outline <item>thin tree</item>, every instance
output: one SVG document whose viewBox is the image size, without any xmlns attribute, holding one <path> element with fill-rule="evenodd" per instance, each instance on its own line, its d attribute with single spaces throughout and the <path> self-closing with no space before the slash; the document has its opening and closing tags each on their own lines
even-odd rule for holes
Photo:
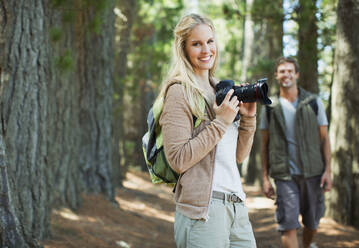
<svg viewBox="0 0 359 248">
<path fill-rule="evenodd" d="M 283 13 L 282 0 L 271 1 L 269 5 L 267 1 L 257 0 L 253 4 L 254 9 L 251 10 L 254 21 L 254 29 L 258 30 L 255 34 L 254 41 L 252 46 L 253 54 L 251 57 L 251 68 L 250 66 L 251 75 L 250 79 L 255 80 L 266 77 L 270 86 L 270 91 L 273 93 L 277 87 L 273 79 L 274 74 L 273 69 L 276 59 L 282 55 L 282 50 L 283 46 L 282 42 L 283 32 Z M 252 184 L 259 183 L 261 179 L 261 166 L 259 147 L 260 149 L 260 133 L 256 132 L 253 145 L 248 162 L 244 169 L 245 182 L 248 184 Z M 259 113 L 262 106 L 258 105 L 257 112 Z"/>
<path fill-rule="evenodd" d="M 126 160 L 124 114 L 125 109 L 124 104 L 124 95 L 126 83 L 127 65 L 127 57 L 131 49 L 131 42 L 132 28 L 137 11 L 137 6 L 136 1 L 124 0 L 120 0 L 118 3 L 118 7 L 122 13 L 118 13 L 118 18 L 119 27 L 117 30 L 119 38 L 118 47 L 118 52 L 116 62 L 116 74 L 114 86 L 113 118 L 112 123 L 112 147 L 113 151 L 112 155 L 113 177 L 115 185 L 121 185 L 127 167 Z"/>
<path fill-rule="evenodd" d="M 299 84 L 305 89 L 314 93 L 318 93 L 319 89 L 318 84 L 318 54 L 317 43 L 318 35 L 317 18 L 316 16 L 317 12 L 316 1 L 299 0 L 299 4 L 297 9 L 297 13 L 298 17 L 297 20 L 299 28 L 298 29 L 298 51 L 297 55 L 300 72 Z"/>
</svg>

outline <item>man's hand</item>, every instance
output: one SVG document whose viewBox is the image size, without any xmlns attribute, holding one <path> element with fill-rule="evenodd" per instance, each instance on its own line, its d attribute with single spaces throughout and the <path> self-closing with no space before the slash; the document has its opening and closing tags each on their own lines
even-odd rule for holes
<svg viewBox="0 0 359 248">
<path fill-rule="evenodd" d="M 263 179 L 263 191 L 266 197 L 271 199 L 273 200 L 275 199 L 274 195 L 275 196 L 274 188 L 272 186 L 271 181 L 270 183 L 269 179 Z"/>
<path fill-rule="evenodd" d="M 322 189 L 323 189 L 325 193 L 326 192 L 330 191 L 332 187 L 332 182 L 330 174 L 330 172 L 326 171 L 325 171 L 322 176 L 321 179 L 321 183 L 320 185 Z"/>
</svg>

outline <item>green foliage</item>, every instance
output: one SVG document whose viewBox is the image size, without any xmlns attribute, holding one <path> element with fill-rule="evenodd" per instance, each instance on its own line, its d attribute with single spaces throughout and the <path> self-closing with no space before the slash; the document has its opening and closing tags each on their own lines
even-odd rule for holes
<svg viewBox="0 0 359 248">
<path fill-rule="evenodd" d="M 217 78 L 222 79 L 228 78 L 238 81 L 240 77 L 240 72 L 242 51 L 243 27 L 243 15 L 245 12 L 245 1 L 217 1 L 215 2 L 207 2 L 206 4 L 202 3 L 201 9 L 203 10 L 203 14 L 213 20 L 216 30 L 216 35 L 219 49 L 220 59 L 220 64 L 216 74 Z"/>
<path fill-rule="evenodd" d="M 97 34 L 98 34 L 102 31 L 101 30 L 103 23 L 104 18 L 103 17 L 107 8 L 110 3 L 109 0 L 99 0 L 95 1 L 91 0 L 82 0 L 85 6 L 94 10 L 95 14 L 89 24 L 89 30 Z"/>
<path fill-rule="evenodd" d="M 181 0 L 167 0 L 149 1 L 141 0 L 136 2 L 136 16 L 133 23 L 130 38 L 130 42 L 131 46 L 127 56 L 126 78 L 118 79 L 121 85 L 119 86 L 122 90 L 123 96 L 121 107 L 123 111 L 124 122 L 126 123 L 125 132 L 126 145 L 124 147 L 126 151 L 128 164 L 140 164 L 138 150 L 141 147 L 137 147 L 138 139 L 144 134 L 139 131 L 141 126 L 145 125 L 144 116 L 146 111 L 150 106 L 168 69 L 172 54 L 171 47 L 173 36 L 173 30 L 181 15 L 183 5 Z M 125 12 L 120 4 L 118 7 L 122 12 L 118 15 L 120 25 L 115 26 L 120 29 L 125 25 L 127 17 L 123 16 Z M 114 93 L 114 99 L 120 99 L 119 93 Z M 118 37 L 120 43 L 122 37 Z M 135 4 L 128 4 L 132 6 Z"/>
<path fill-rule="evenodd" d="M 275 61 L 271 59 L 265 58 L 261 58 L 263 59 L 258 60 L 258 62 L 253 66 L 248 69 L 248 73 L 247 78 L 254 80 L 258 80 L 257 75 L 268 75 L 273 73 L 273 69 L 275 64 Z"/>
<path fill-rule="evenodd" d="M 88 23 L 81 24 L 83 29 L 91 33 L 100 34 L 104 19 L 103 17 L 108 6 L 109 6 L 110 2 L 109 0 L 99 0 L 95 1 L 87 0 L 77 0 L 73 1 L 67 0 L 51 0 L 52 7 L 61 12 L 62 20 L 63 25 L 75 25 L 75 21 L 78 15 L 81 15 L 85 13 L 89 13 L 92 17 Z M 62 72 L 66 72 L 70 71 L 73 67 L 74 61 L 71 51 L 67 50 L 64 53 L 55 58 L 55 64 L 58 69 Z M 61 28 L 62 27 L 51 27 L 49 33 L 51 42 L 59 42 L 65 36 Z"/>
<path fill-rule="evenodd" d="M 77 9 L 73 6 L 76 6 L 76 2 L 74 5 L 74 2 L 69 0 L 51 0 L 51 3 L 52 7 L 56 9 L 62 13 L 62 21 L 65 23 L 73 23 L 76 14 L 75 12 Z"/>
<path fill-rule="evenodd" d="M 65 23 L 74 24 L 77 15 L 84 11 L 88 10 L 94 14 L 91 20 L 85 27 L 87 29 L 97 34 L 101 33 L 101 26 L 102 28 L 104 18 L 103 17 L 108 6 L 109 6 L 110 2 L 109 0 L 95 0 L 97 1 L 89 0 L 77 0 L 73 1 L 67 0 L 51 0 L 52 6 L 62 12 L 62 21 Z"/>
<path fill-rule="evenodd" d="M 51 0 L 51 3 L 53 6 L 59 8 L 57 7 L 62 7 L 67 6 L 70 1 L 68 0 Z"/>
<path fill-rule="evenodd" d="M 55 64 L 58 69 L 62 72 L 68 72 L 71 70 L 72 70 L 74 62 L 71 51 L 67 50 L 63 53 L 63 54 L 56 58 L 55 59 Z"/>
<path fill-rule="evenodd" d="M 152 88 L 157 89 L 165 74 L 167 68 L 165 65 L 169 63 L 171 55 L 171 44 L 173 36 L 172 32 L 175 25 L 180 17 L 179 13 L 183 7 L 182 2 L 178 0 L 162 0 L 151 3 L 147 1 L 141 1 L 139 4 L 139 12 L 137 17 L 133 26 L 133 32 L 131 39 L 133 45 L 131 55 L 128 57 L 129 61 L 129 73 L 131 76 L 128 81 L 135 82 L 130 89 L 134 91 L 138 86 L 138 82 L 149 80 L 153 82 Z"/>
<path fill-rule="evenodd" d="M 238 5 L 234 5 L 223 3 L 222 6 L 222 12 L 227 21 L 230 21 L 234 19 L 232 18 L 237 18 L 237 19 L 245 17 L 243 15 L 243 14 L 245 11 L 246 10 L 242 7 L 245 7 L 244 2 L 243 0 L 242 4 Z"/>
<path fill-rule="evenodd" d="M 63 31 L 58 27 L 54 27 L 50 29 L 50 39 L 52 42 L 56 42 L 60 41 L 63 35 Z"/>
<path fill-rule="evenodd" d="M 251 13 L 253 17 L 253 18 L 257 23 L 266 22 L 270 22 L 279 20 L 283 20 L 283 8 L 281 5 L 281 1 L 277 1 L 259 0 L 254 0 L 254 3 L 252 7 Z"/>
<path fill-rule="evenodd" d="M 71 24 L 75 22 L 76 17 L 76 13 L 75 10 L 71 9 L 66 9 L 62 11 L 62 19 L 63 23 L 67 23 Z"/>
</svg>

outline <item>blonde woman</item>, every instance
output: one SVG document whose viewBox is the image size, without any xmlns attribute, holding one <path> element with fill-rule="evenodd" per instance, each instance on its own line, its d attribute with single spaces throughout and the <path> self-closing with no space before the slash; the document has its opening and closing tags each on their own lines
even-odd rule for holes
<svg viewBox="0 0 359 248">
<path fill-rule="evenodd" d="M 213 75 L 218 62 L 218 50 L 214 26 L 210 20 L 195 14 L 191 14 L 183 17 L 176 26 L 174 32 L 174 53 L 172 68 L 163 84 L 159 99 L 164 99 L 164 105 L 160 120 L 162 129 L 164 150 L 170 166 L 180 175 L 175 191 L 175 197 L 176 208 L 174 230 L 177 247 L 201 247 L 205 248 L 240 247 L 256 247 L 255 241 L 247 210 L 244 204 L 245 198 L 236 162 L 241 163 L 248 155 L 252 146 L 256 123 L 256 103 L 247 103 L 239 102 L 235 96 L 231 98 L 234 90 L 230 90 L 219 107 L 215 102 L 215 86 L 217 82 Z M 238 112 L 241 116 L 240 122 L 233 122 Z"/>
</svg>

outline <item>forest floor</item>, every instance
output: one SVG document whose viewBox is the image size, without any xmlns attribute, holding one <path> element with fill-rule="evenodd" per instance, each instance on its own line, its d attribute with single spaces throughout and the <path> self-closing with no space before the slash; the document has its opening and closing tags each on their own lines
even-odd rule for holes
<svg viewBox="0 0 359 248">
<path fill-rule="evenodd" d="M 168 248 L 175 247 L 173 236 L 174 208 L 172 197 L 172 189 L 164 185 L 153 185 L 150 181 L 147 173 L 131 170 L 127 175 L 122 188 L 118 188 L 116 192 L 116 200 L 119 204 L 119 207 L 108 201 L 101 195 L 84 195 L 82 207 L 78 211 L 74 212 L 66 208 L 53 210 L 51 223 L 52 239 L 43 241 L 42 245 L 46 248 L 88 248 L 97 247 L 104 248 L 111 247 L 134 248 Z M 276 225 L 274 221 L 274 202 L 264 197 L 258 187 L 244 186 L 247 197 L 246 204 L 248 208 L 257 243 L 257 248 L 280 248 L 280 236 L 276 229 Z M 317 247 L 326 248 L 359 247 L 359 230 L 352 227 L 339 224 L 328 218 L 322 218 L 315 242 Z"/>
</svg>

